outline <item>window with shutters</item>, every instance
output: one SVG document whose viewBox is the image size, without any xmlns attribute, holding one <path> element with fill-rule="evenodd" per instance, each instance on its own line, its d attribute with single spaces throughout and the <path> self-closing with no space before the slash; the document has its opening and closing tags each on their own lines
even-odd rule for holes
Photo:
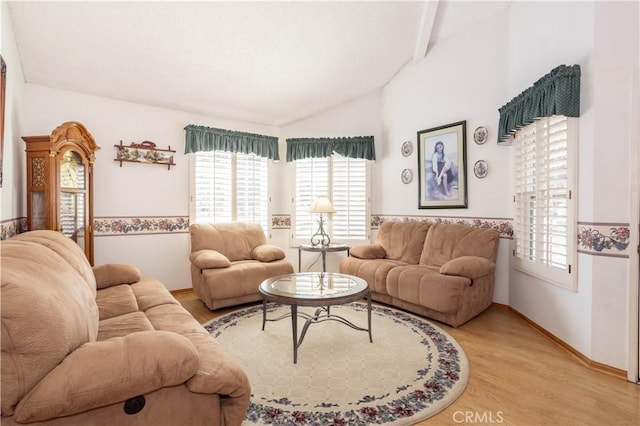
<svg viewBox="0 0 640 426">
<path fill-rule="evenodd" d="M 236 221 L 261 224 L 267 236 L 269 231 L 268 192 L 268 158 L 247 154 L 218 151 L 198 152 L 191 156 L 191 208 L 190 217 L 191 223 L 215 223 Z"/>
<path fill-rule="evenodd" d="M 574 189 L 576 180 L 577 151 L 575 147 L 577 140 L 576 120 L 561 116 L 541 118 L 517 131 L 514 139 L 515 155 L 515 181 L 514 252 L 516 269 L 574 291 L 577 283 L 576 252 L 576 193 Z"/>
<path fill-rule="evenodd" d="M 336 154 L 329 158 L 308 158 L 295 161 L 295 183 L 293 205 L 291 242 L 294 246 L 304 243 L 309 243 L 311 237 L 318 228 L 319 215 L 310 213 L 308 209 L 317 196 L 328 196 L 337 212 L 329 215 L 324 214 L 325 230 L 329 235 L 333 244 L 338 242 L 354 244 L 368 242 L 370 237 L 369 212 L 370 199 L 369 194 L 369 165 L 367 160 L 342 157 Z"/>
</svg>

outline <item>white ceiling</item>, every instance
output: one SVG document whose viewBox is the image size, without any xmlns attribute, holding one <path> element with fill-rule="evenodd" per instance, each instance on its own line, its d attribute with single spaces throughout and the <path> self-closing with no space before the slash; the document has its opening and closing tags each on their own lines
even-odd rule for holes
<svg viewBox="0 0 640 426">
<path fill-rule="evenodd" d="M 448 2 L 426 1 L 259 1 L 186 1 L 25 2 L 11 1 L 8 5 L 26 82 L 83 93 L 206 115 L 279 126 L 307 117 L 381 88 L 414 57 L 417 48 L 423 55 L 425 39 L 431 46 L 470 24 L 483 20 L 507 7 L 509 2 Z"/>
</svg>

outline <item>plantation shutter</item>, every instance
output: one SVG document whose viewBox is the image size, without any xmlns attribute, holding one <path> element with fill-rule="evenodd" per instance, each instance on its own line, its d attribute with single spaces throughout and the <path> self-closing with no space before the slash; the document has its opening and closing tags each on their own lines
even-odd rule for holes
<svg viewBox="0 0 640 426">
<path fill-rule="evenodd" d="M 574 249 L 573 229 L 574 225 L 570 190 L 572 183 L 569 160 L 569 131 L 567 118 L 563 116 L 553 116 L 540 119 L 518 131 L 515 138 L 515 164 L 516 184 L 514 234 L 516 241 L 516 267 L 524 271 L 550 279 L 554 282 L 565 286 L 571 281 L 567 277 L 571 272 L 571 254 Z"/>
<path fill-rule="evenodd" d="M 192 193 L 194 208 L 193 219 L 194 223 L 216 223 L 237 221 L 260 224 L 267 234 L 269 229 L 268 216 L 268 161 L 265 157 L 261 157 L 253 154 L 246 154 L 216 151 L 194 153 L 193 194 Z"/>
<path fill-rule="evenodd" d="M 260 224 L 266 233 L 268 230 L 268 191 L 267 168 L 267 158 L 249 154 L 237 154 L 236 171 L 236 220 L 242 222 Z"/>
<path fill-rule="evenodd" d="M 333 204 L 336 211 L 332 216 L 333 228 L 333 238 L 340 241 L 351 240 L 366 240 L 368 228 L 367 223 L 367 167 L 366 160 L 334 156 L 332 166 L 332 188 Z"/>
<path fill-rule="evenodd" d="M 309 240 L 318 228 L 318 223 L 319 215 L 308 212 L 310 206 L 317 196 L 326 196 L 330 198 L 329 185 L 329 158 L 308 158 L 298 160 L 295 162 L 296 176 L 296 185 L 294 202 L 295 214 L 293 226 L 293 239 Z M 325 216 L 326 231 L 330 234 L 330 227 Z"/>
<path fill-rule="evenodd" d="M 193 200 L 195 204 L 195 223 L 231 222 L 232 218 L 232 152 L 208 151 L 195 153 L 194 191 Z"/>
</svg>

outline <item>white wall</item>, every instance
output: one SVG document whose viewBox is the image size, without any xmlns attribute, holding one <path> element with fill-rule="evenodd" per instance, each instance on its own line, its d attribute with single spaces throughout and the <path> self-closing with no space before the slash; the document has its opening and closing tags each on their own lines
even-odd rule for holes
<svg viewBox="0 0 640 426">
<path fill-rule="evenodd" d="M 17 218 L 23 215 L 23 209 L 22 198 L 25 190 L 24 183 L 24 148 L 19 146 L 16 142 L 20 140 L 21 130 L 24 78 L 6 2 L 2 1 L 0 5 L 0 19 L 1 23 L 0 42 L 0 51 L 7 65 L 6 88 L 3 163 L 3 184 L 0 190 L 0 220 L 8 220 Z"/>
<path fill-rule="evenodd" d="M 378 195 L 373 204 L 373 212 L 388 215 L 451 216 L 493 218 L 507 218 L 511 208 L 508 194 L 512 193 L 510 181 L 509 147 L 497 146 L 498 109 L 509 100 L 505 84 L 508 74 L 506 29 L 508 12 L 504 11 L 466 31 L 462 30 L 430 48 L 425 58 L 417 63 L 409 63 L 383 90 L 383 115 L 384 131 L 377 172 L 373 184 Z M 418 131 L 463 120 L 467 122 L 467 163 L 468 209 L 418 209 L 418 158 L 416 150 Z M 505 304 L 509 303 L 509 282 L 510 240 L 502 239 L 499 247 L 494 295 L 494 301 Z M 485 179 L 477 179 L 472 172 L 473 163 L 482 159 L 488 163 L 489 173 Z M 480 126 L 486 126 L 489 131 L 489 140 L 482 146 L 473 142 L 473 131 Z M 409 185 L 401 184 L 400 173 L 405 168 L 411 168 L 415 177 Z M 403 157 L 400 148 L 404 140 L 413 141 L 414 153 L 408 157 Z"/>
<path fill-rule="evenodd" d="M 640 34 L 639 30 L 640 4 L 636 2 L 596 2 L 594 16 L 594 69 L 593 73 L 594 89 L 594 162 L 583 166 L 587 171 L 590 164 L 598 176 L 592 187 L 594 203 L 593 215 L 597 222 L 614 223 L 631 223 L 630 213 L 631 171 L 637 159 L 628 157 L 631 144 L 637 144 L 632 135 L 632 123 L 638 121 L 637 111 L 632 111 L 632 100 L 639 92 L 637 74 L 640 52 Z M 608 365 L 624 368 L 628 365 L 626 348 L 616 342 L 623 342 L 628 335 L 629 320 L 627 299 L 630 268 L 638 268 L 638 264 L 631 263 L 630 259 L 596 258 L 592 275 L 592 311 L 591 358 Z M 606 161 L 614 152 L 616 161 Z"/>
<path fill-rule="evenodd" d="M 638 119 L 631 116 L 631 93 L 639 88 L 632 86 L 632 71 L 638 63 L 638 2 L 516 2 L 511 6 L 509 21 L 509 97 L 514 96 L 559 64 L 579 64 L 582 70 L 581 89 L 581 113 L 579 133 L 578 221 L 592 223 L 629 223 L 629 147 L 631 143 L 631 122 Z M 628 325 L 627 294 L 630 264 L 628 259 L 580 254 L 578 260 L 578 290 L 574 293 L 539 281 L 516 271 L 512 272 L 510 305 L 594 361 L 622 369 L 628 366 L 626 342 Z"/>
<path fill-rule="evenodd" d="M 48 134 L 57 126 L 66 121 L 75 120 L 84 124 L 101 148 L 96 154 L 94 170 L 94 217 L 189 216 L 189 158 L 183 154 L 185 137 L 184 126 L 194 124 L 278 136 L 278 129 L 257 125 L 163 109 L 27 84 L 25 88 L 25 100 L 28 112 L 25 117 L 22 135 L 37 135 Z M 140 268 L 143 274 L 157 276 L 170 290 L 191 287 L 188 262 L 189 242 L 188 233 L 166 233 L 155 235 L 100 236 L 95 238 L 95 263 L 130 263 Z M 177 165 L 168 170 L 166 166 L 130 163 L 125 163 L 121 166 L 115 160 L 115 147 L 121 140 L 125 144 L 147 140 L 155 142 L 159 148 L 171 147 L 177 151 L 174 156 Z M 23 141 L 17 141 L 23 151 Z"/>
</svg>

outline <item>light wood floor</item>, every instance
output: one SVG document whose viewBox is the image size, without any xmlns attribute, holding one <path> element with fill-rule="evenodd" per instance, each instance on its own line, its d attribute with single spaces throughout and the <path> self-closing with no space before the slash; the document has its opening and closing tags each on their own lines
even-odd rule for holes
<svg viewBox="0 0 640 426">
<path fill-rule="evenodd" d="M 457 340 L 465 351 L 470 363 L 471 372 L 468 386 L 460 397 L 450 406 L 435 416 L 417 424 L 424 425 L 496 424 L 531 426 L 572 425 L 640 425 L 640 386 L 615 376 L 588 368 L 544 335 L 504 308 L 494 306 L 475 319 L 457 329 L 434 322 Z M 225 309 L 214 312 L 208 310 L 192 291 L 180 291 L 173 293 L 186 309 L 199 321 L 203 323 L 238 308 Z"/>
</svg>

